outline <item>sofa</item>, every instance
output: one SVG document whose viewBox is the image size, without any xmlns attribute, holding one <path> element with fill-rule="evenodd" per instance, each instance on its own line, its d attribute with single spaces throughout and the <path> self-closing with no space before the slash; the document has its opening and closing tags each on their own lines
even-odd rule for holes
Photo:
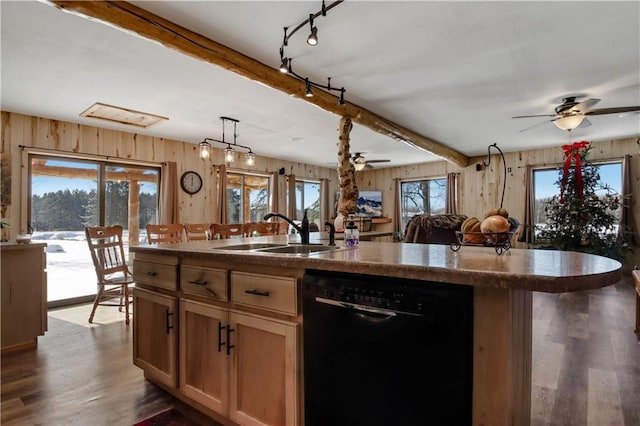
<svg viewBox="0 0 640 426">
<path fill-rule="evenodd" d="M 449 244 L 457 242 L 456 231 L 460 231 L 462 223 L 467 219 L 467 215 L 449 214 L 440 214 L 436 215 L 420 214 L 412 217 L 406 225 L 404 235 L 404 242 L 414 243 L 435 244 Z"/>
</svg>

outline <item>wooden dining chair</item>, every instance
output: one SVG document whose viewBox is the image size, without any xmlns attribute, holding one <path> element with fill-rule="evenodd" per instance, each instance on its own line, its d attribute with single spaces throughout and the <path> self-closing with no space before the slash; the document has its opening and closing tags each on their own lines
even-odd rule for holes
<svg viewBox="0 0 640 426">
<path fill-rule="evenodd" d="M 278 224 L 277 225 L 278 231 L 276 232 L 280 235 L 283 235 L 288 234 L 289 228 L 289 223 L 285 221 L 278 221 L 274 223 Z"/>
<path fill-rule="evenodd" d="M 200 223 L 198 224 L 184 224 L 185 235 L 187 241 L 200 240 L 206 240 L 210 239 L 210 224 L 206 223 Z"/>
<path fill-rule="evenodd" d="M 181 242 L 183 238 L 183 230 L 184 228 L 182 224 L 146 224 L 147 237 L 148 243 L 168 243 Z"/>
<path fill-rule="evenodd" d="M 224 239 L 232 237 L 244 237 L 244 224 L 219 224 L 215 223 L 210 226 L 212 240 L 213 239 Z"/>
<path fill-rule="evenodd" d="M 278 235 L 278 227 L 277 222 L 252 222 L 244 225 L 244 232 L 247 237 L 259 236 Z"/>
<path fill-rule="evenodd" d="M 134 281 L 133 276 L 127 267 L 122 238 L 123 228 L 119 225 L 105 227 L 85 227 L 85 233 L 86 239 L 89 247 L 97 278 L 98 289 L 89 318 L 88 322 L 92 323 L 97 306 L 118 306 L 120 313 L 125 307 L 125 323 L 129 325 L 129 305 L 132 301 L 132 294 Z"/>
</svg>

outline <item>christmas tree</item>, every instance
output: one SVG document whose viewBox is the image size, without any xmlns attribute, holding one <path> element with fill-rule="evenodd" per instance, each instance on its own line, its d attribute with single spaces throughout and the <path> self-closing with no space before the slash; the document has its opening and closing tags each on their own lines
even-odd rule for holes
<svg viewBox="0 0 640 426">
<path fill-rule="evenodd" d="M 619 240 L 616 230 L 619 220 L 617 213 L 620 206 L 618 195 L 607 185 L 601 185 L 598 167 L 591 164 L 588 158 L 590 147 L 588 142 L 583 141 L 563 146 L 566 160 L 556 183 L 560 188 L 560 194 L 552 197 L 545 209 L 546 219 L 546 226 L 541 228 L 538 237 L 549 245 L 540 248 L 577 251 L 601 255 L 623 261 L 628 245 Z"/>
</svg>

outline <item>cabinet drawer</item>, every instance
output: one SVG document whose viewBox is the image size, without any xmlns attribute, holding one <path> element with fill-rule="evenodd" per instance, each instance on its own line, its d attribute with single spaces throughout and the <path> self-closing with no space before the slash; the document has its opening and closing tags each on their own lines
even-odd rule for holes
<svg viewBox="0 0 640 426">
<path fill-rule="evenodd" d="M 223 301 L 228 301 L 227 270 L 181 265 L 180 274 L 180 287 L 186 294 L 192 294 L 214 298 Z"/>
<path fill-rule="evenodd" d="M 233 302 L 252 306 L 292 315 L 297 315 L 296 278 L 288 277 L 271 276 L 233 271 L 231 274 L 231 297 Z"/>
<path fill-rule="evenodd" d="M 165 264 L 134 259 L 133 266 L 133 275 L 136 283 L 145 284 L 170 290 L 177 290 L 177 282 L 178 278 L 177 269 L 177 265 L 173 264 Z"/>
</svg>

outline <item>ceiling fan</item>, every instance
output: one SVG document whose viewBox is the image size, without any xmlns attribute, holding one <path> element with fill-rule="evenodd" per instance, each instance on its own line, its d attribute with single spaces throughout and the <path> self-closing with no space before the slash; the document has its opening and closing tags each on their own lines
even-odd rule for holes
<svg viewBox="0 0 640 426">
<path fill-rule="evenodd" d="M 580 102 L 577 101 L 578 96 L 571 96 L 563 98 L 562 104 L 555 107 L 555 114 L 528 115 L 516 116 L 511 118 L 549 117 L 554 118 L 535 124 L 519 131 L 523 132 L 546 124 L 552 122 L 560 129 L 570 131 L 578 127 L 587 127 L 591 125 L 590 121 L 586 117 L 590 115 L 617 114 L 628 112 L 640 111 L 640 106 L 616 107 L 607 108 L 591 109 L 601 99 L 590 98 Z"/>
<path fill-rule="evenodd" d="M 387 162 L 391 161 L 387 159 L 373 160 L 366 160 L 364 156 L 359 152 L 357 152 L 352 156 L 351 161 L 354 166 L 355 170 L 358 171 L 362 170 L 366 168 L 372 168 L 371 163 L 378 163 Z"/>
</svg>

